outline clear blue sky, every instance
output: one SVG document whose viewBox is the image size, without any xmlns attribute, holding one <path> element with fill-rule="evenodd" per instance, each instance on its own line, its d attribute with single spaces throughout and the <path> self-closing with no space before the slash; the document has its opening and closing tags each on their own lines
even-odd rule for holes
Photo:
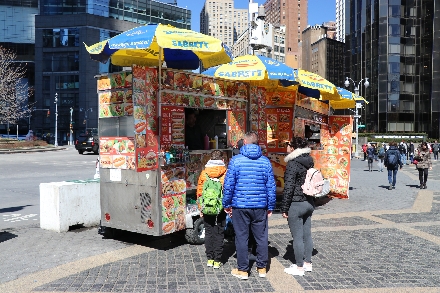
<svg viewBox="0 0 440 293">
<path fill-rule="evenodd" d="M 335 0 L 308 0 L 308 24 L 313 25 L 317 24 L 321 24 L 327 21 L 335 21 L 335 13 L 336 7 Z M 181 7 L 187 7 L 192 13 L 192 22 L 191 26 L 193 31 L 199 31 L 199 24 L 200 12 L 205 2 L 204 0 L 177 0 L 178 6 Z M 248 8 L 249 0 L 235 0 L 235 8 Z M 264 4 L 265 0 L 253 1 L 260 4 Z"/>
</svg>

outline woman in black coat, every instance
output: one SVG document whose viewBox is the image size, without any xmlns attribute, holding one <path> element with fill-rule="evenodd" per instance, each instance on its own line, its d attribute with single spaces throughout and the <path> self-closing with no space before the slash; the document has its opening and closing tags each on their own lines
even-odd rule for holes
<svg viewBox="0 0 440 293">
<path fill-rule="evenodd" d="M 305 271 L 312 271 L 312 265 L 311 260 L 313 248 L 313 242 L 311 234 L 311 217 L 315 207 L 314 198 L 303 193 L 302 186 L 305 181 L 307 170 L 314 166 L 313 158 L 310 155 L 311 149 L 307 147 L 307 141 L 299 137 L 295 137 L 288 143 L 287 148 L 288 155 L 284 159 L 287 164 L 284 176 L 284 185 L 283 198 L 281 210 L 284 218 L 287 218 L 289 226 L 293 239 L 293 246 L 296 264 L 293 264 L 284 270 L 287 274 L 303 276 Z"/>
</svg>

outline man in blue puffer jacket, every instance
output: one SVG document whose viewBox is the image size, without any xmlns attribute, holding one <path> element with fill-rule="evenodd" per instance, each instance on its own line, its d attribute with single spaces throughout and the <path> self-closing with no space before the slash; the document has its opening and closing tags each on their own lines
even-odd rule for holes
<svg viewBox="0 0 440 293">
<path fill-rule="evenodd" d="M 236 236 L 235 240 L 237 255 L 237 269 L 232 270 L 232 275 L 241 279 L 248 279 L 249 262 L 248 253 L 248 249 L 249 229 L 251 229 L 257 243 L 257 258 L 256 262 L 257 266 L 257 271 L 260 277 L 266 277 L 266 267 L 268 260 L 268 219 L 275 207 L 276 195 L 276 185 L 271 164 L 268 158 L 262 156 L 261 148 L 257 145 L 258 141 L 258 137 L 253 131 L 244 136 L 244 144 L 240 150 L 240 154 L 233 157 L 229 163 L 224 183 L 223 200 L 223 205 L 225 210 L 233 219 L 233 225 Z"/>
</svg>

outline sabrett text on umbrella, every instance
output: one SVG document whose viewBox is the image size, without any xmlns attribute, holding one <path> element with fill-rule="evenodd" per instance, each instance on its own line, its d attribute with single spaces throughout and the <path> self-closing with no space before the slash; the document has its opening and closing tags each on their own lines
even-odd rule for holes
<svg viewBox="0 0 440 293">
<path fill-rule="evenodd" d="M 217 73 L 219 77 L 237 77 L 235 78 L 243 77 L 247 77 L 262 76 L 263 72 L 262 70 L 240 70 L 242 71 L 228 72 L 221 72 L 221 71 Z"/>
<path fill-rule="evenodd" d="M 172 42 L 173 46 L 177 47 L 190 48 L 204 48 L 208 49 L 209 47 L 209 43 L 207 42 L 201 42 L 183 41 L 179 41 L 173 40 Z"/>
<path fill-rule="evenodd" d="M 316 82 L 311 82 L 304 80 L 302 80 L 302 85 L 307 86 L 309 86 L 317 88 L 329 90 L 331 91 L 334 88 L 328 85 L 323 84 Z"/>
</svg>

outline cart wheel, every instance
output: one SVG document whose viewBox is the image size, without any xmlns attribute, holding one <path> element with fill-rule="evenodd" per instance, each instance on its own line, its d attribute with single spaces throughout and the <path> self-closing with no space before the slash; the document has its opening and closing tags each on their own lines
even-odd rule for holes
<svg viewBox="0 0 440 293">
<path fill-rule="evenodd" d="M 203 218 L 198 218 L 194 223 L 194 228 L 185 230 L 185 237 L 189 244 L 204 244 L 205 238 L 205 230 Z"/>
</svg>

